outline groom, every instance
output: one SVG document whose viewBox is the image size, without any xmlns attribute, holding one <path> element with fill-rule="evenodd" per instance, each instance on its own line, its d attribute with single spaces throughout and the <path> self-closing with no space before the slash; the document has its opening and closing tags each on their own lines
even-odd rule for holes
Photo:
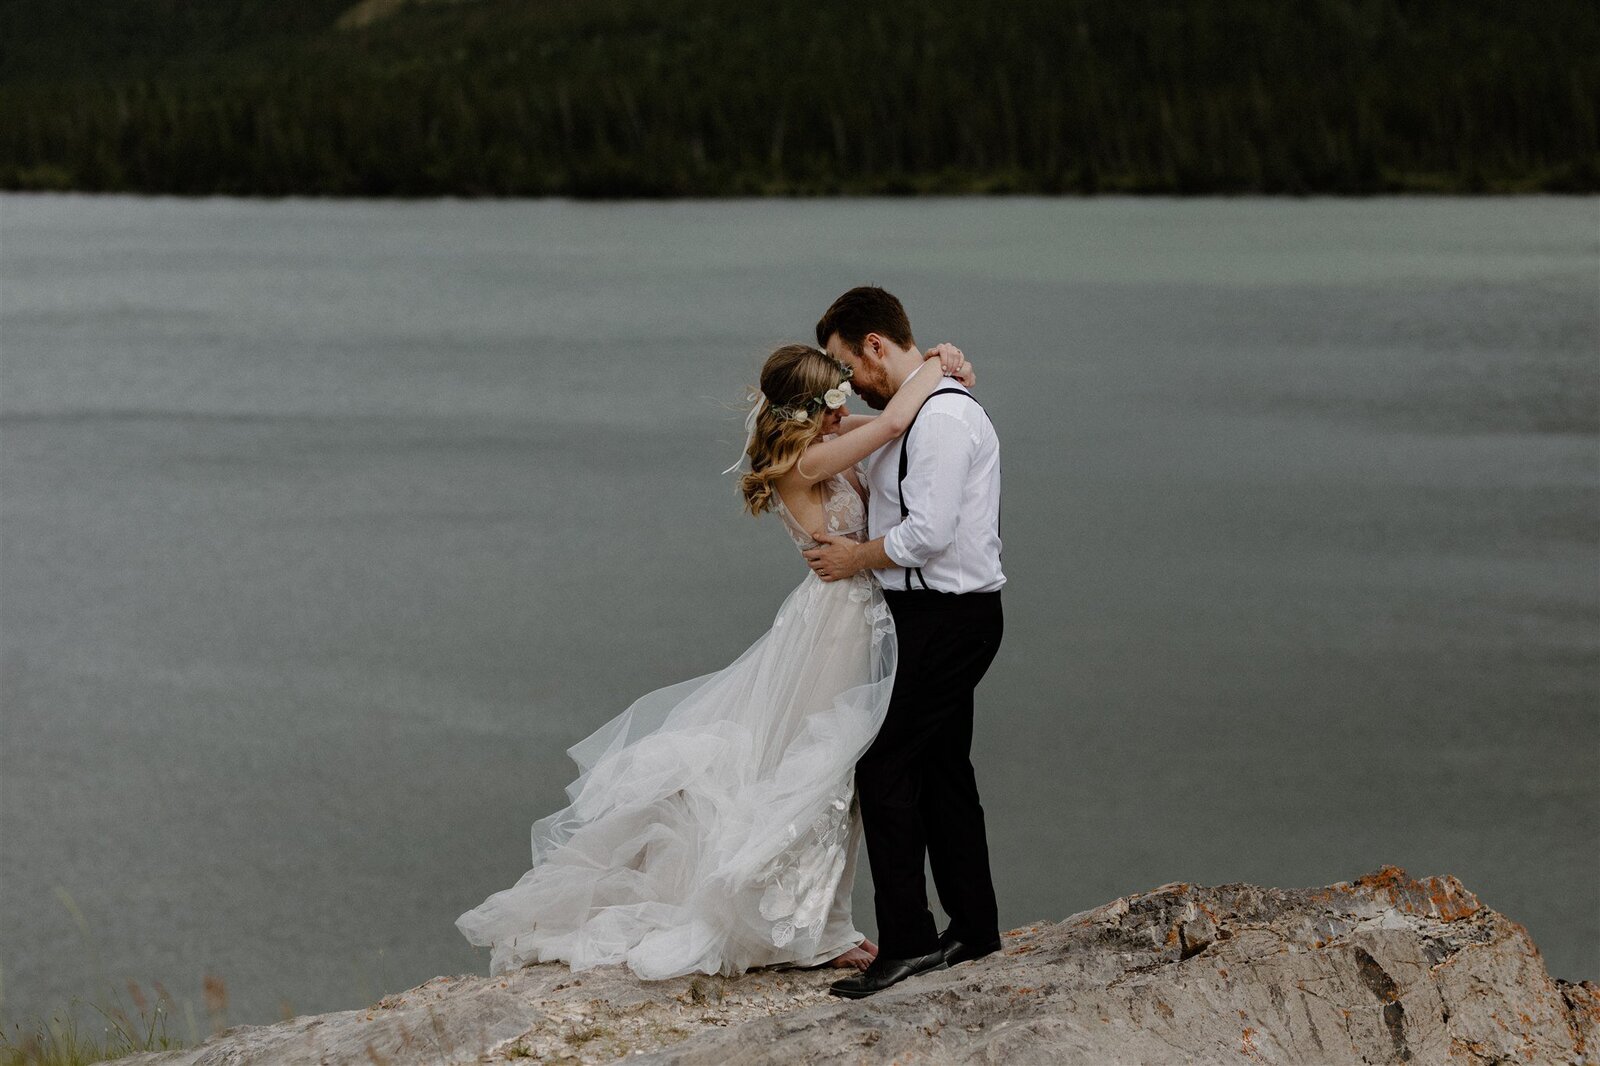
<svg viewBox="0 0 1600 1066">
<path fill-rule="evenodd" d="M 819 532 L 812 534 L 821 546 L 805 553 L 809 566 L 825 581 L 843 580 L 864 569 L 874 569 L 895 622 L 899 659 L 890 705 L 879 734 L 857 764 L 856 782 L 875 890 L 880 953 L 864 973 L 833 983 L 832 993 L 853 999 L 871 995 L 914 975 L 994 953 L 1001 945 L 982 809 L 969 757 L 974 719 L 973 691 L 997 652 L 1002 637 L 999 449 L 995 430 L 977 400 L 953 378 L 946 378 L 901 436 L 867 458 L 869 542 L 858 543 Z M 879 287 L 859 287 L 840 295 L 816 325 L 817 343 L 853 370 L 852 389 L 879 411 L 922 360 L 901 301 Z M 940 902 L 951 918 L 950 927 L 938 934 L 925 892 L 924 859 L 931 867 Z"/>
</svg>

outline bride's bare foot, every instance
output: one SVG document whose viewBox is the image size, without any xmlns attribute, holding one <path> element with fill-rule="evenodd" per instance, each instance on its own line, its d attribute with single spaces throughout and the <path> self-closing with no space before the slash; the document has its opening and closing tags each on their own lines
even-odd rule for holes
<svg viewBox="0 0 1600 1066">
<path fill-rule="evenodd" d="M 843 968 L 853 968 L 864 971 L 871 963 L 876 954 L 876 946 L 865 940 L 861 944 L 852 948 L 831 960 L 829 966 Z M 871 951 L 865 950 L 870 946 Z"/>
</svg>

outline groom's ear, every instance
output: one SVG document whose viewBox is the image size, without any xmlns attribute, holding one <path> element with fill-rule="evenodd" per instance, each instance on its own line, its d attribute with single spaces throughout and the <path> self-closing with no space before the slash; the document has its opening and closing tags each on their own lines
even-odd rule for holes
<svg viewBox="0 0 1600 1066">
<path fill-rule="evenodd" d="M 887 355 L 887 350 L 883 336 L 874 332 L 869 332 L 863 338 L 858 347 L 858 356 L 871 361 L 876 364 L 883 362 Z"/>
</svg>

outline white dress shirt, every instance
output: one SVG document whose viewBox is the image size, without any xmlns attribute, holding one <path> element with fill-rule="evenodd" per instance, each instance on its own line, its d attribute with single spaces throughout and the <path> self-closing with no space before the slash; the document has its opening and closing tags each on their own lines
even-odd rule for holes
<svg viewBox="0 0 1600 1066">
<path fill-rule="evenodd" d="M 928 400 L 906 435 L 885 445 L 864 459 L 864 475 L 869 488 L 868 539 L 884 538 L 884 551 L 898 566 L 874 570 L 885 590 L 905 590 L 910 577 L 910 588 L 957 593 L 996 591 L 1005 583 L 1000 561 L 1001 543 L 999 534 L 1000 478 L 999 445 L 993 425 L 978 402 L 960 395 L 939 395 Z M 897 487 L 901 446 L 907 447 L 908 467 L 903 484 Z M 946 376 L 938 387 L 965 390 L 955 379 Z M 901 519 L 901 490 L 909 513 Z M 921 567 L 922 583 L 908 568 Z"/>
</svg>

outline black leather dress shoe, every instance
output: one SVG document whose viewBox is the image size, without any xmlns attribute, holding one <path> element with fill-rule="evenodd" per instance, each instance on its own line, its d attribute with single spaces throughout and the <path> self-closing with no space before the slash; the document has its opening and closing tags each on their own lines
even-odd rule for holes
<svg viewBox="0 0 1600 1066">
<path fill-rule="evenodd" d="M 1003 946 L 999 938 L 988 944 L 980 945 L 971 945 L 955 937 L 949 928 L 939 935 L 939 944 L 947 966 L 954 966 L 959 963 L 980 958 L 999 951 Z"/>
<path fill-rule="evenodd" d="M 847 998 L 861 998 L 871 995 L 919 973 L 947 968 L 942 950 L 937 950 L 927 955 L 905 959 L 886 959 L 880 954 L 861 974 L 834 982 L 830 986 L 830 993 Z"/>
</svg>

